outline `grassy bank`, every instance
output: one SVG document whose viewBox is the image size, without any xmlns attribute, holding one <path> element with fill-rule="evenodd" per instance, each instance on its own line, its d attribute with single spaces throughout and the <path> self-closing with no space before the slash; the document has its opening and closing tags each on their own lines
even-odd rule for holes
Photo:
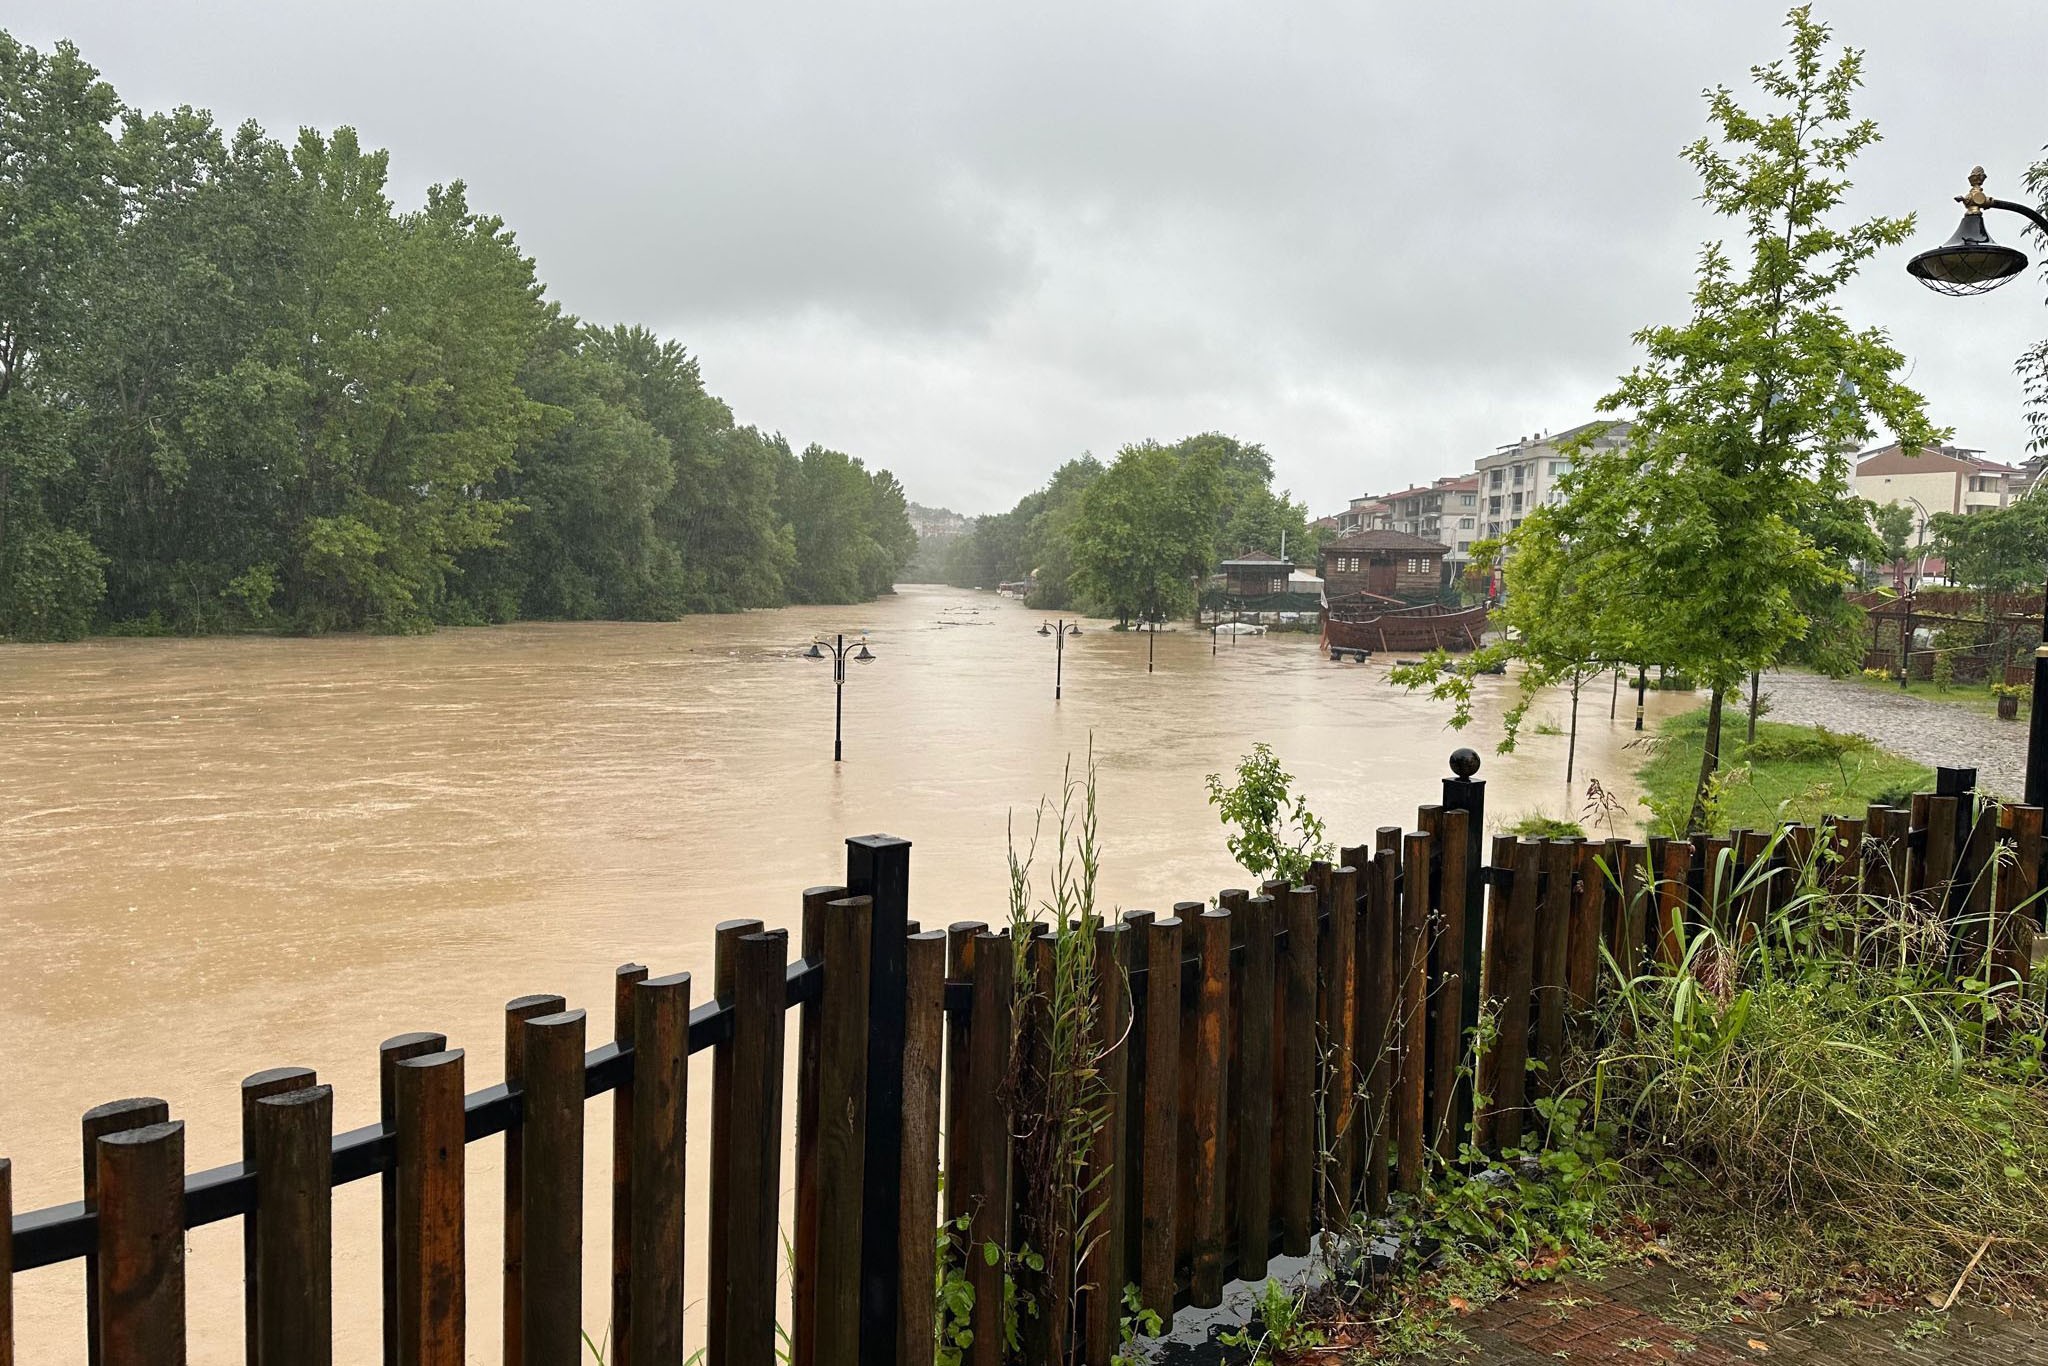
<svg viewBox="0 0 2048 1366">
<path fill-rule="evenodd" d="M 1865 739 L 1820 727 L 1762 721 L 1755 742 L 1746 741 L 1746 716 L 1732 705 L 1725 714 L 1721 769 L 1707 823 L 1717 832 L 1732 827 L 1765 827 L 1781 819 L 1808 823 L 1828 814 L 1861 815 L 1871 802 L 1900 799 L 1914 791 L 1932 789 L 1932 769 L 1881 749 Z M 1707 710 L 1705 705 L 1662 721 L 1638 775 L 1651 813 L 1652 832 L 1669 833 L 1685 819 L 1701 763 Z"/>
</svg>

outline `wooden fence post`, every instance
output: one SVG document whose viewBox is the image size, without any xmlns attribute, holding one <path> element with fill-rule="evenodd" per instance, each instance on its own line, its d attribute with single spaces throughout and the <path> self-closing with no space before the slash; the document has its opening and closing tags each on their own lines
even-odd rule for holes
<svg viewBox="0 0 2048 1366">
<path fill-rule="evenodd" d="M 250 1222 L 255 1225 L 257 1351 L 252 1360 L 260 1366 L 327 1366 L 332 1360 L 332 1180 L 333 1088 L 318 1085 L 259 1098 L 253 1106 L 251 1145 L 256 1160 L 258 1207 Z"/>
<path fill-rule="evenodd" d="M 1512 869 L 1511 886 L 1505 898 L 1496 891 L 1495 912 L 1488 929 L 1487 995 L 1498 1011 L 1498 1034 L 1485 1067 L 1490 1101 L 1484 1133 L 1495 1151 L 1520 1144 L 1526 1092 L 1526 1067 L 1530 1038 L 1536 906 L 1543 855 L 1543 841 L 1500 836 L 1495 839 L 1495 865 Z"/>
<path fill-rule="evenodd" d="M 1539 897 L 1532 983 L 1536 1023 L 1535 1056 L 1544 1069 L 1537 1088 L 1546 1094 L 1552 1089 L 1563 1052 L 1565 1019 L 1568 1000 L 1570 967 L 1569 958 L 1574 896 L 1574 874 L 1582 839 L 1553 839 L 1543 851 L 1544 884 Z"/>
<path fill-rule="evenodd" d="M 526 1366 L 523 1338 L 525 1319 L 523 1308 L 524 1281 L 524 1189 L 522 1176 L 525 1133 L 523 1125 L 506 1129 L 503 1142 L 503 1182 L 502 1287 L 501 1316 L 504 1366 Z M 560 995 L 536 994 L 514 998 L 505 1006 L 505 1084 L 509 1090 L 521 1090 L 524 1079 L 525 1020 L 564 1011 L 567 1002 Z"/>
<path fill-rule="evenodd" d="M 380 1175 L 382 1356 L 383 1366 L 397 1366 L 399 1354 L 399 1296 L 398 1169 L 395 1162 Z M 446 1035 L 430 1032 L 410 1032 L 386 1039 L 379 1047 L 379 1126 L 394 1142 L 397 1129 L 396 1092 L 396 1067 L 401 1061 L 447 1050 Z"/>
<path fill-rule="evenodd" d="M 724 1303 L 725 1352 L 711 1351 L 709 1359 L 735 1366 L 773 1366 L 776 1347 L 777 1272 L 780 1262 L 779 1209 L 785 1022 L 785 980 L 788 957 L 788 931 L 777 929 L 740 936 L 734 949 L 733 1048 L 727 1165 L 713 1173 L 713 1181 L 731 1188 L 721 1279 L 708 1286 L 709 1296 Z"/>
<path fill-rule="evenodd" d="M 1241 921 L 1244 949 L 1241 971 L 1235 973 L 1240 1008 L 1235 1022 L 1239 1041 L 1234 1070 L 1237 1104 L 1228 1121 L 1237 1134 L 1236 1159 L 1231 1186 L 1234 1226 L 1226 1235 L 1234 1238 L 1238 1279 L 1252 1281 L 1264 1279 L 1270 1247 L 1274 1055 L 1273 1006 L 1275 963 L 1275 905 L 1271 895 L 1248 896 L 1234 916 Z"/>
<path fill-rule="evenodd" d="M 944 1005 L 946 932 L 934 930 L 911 934 L 906 941 L 906 1026 L 902 1160 L 905 1185 L 900 1210 L 901 1285 L 907 1289 L 900 1299 L 898 1360 L 905 1366 L 930 1366 L 934 1358 L 933 1299 L 926 1291 L 935 1284 L 938 1219 L 940 1080 L 945 1023 Z"/>
<path fill-rule="evenodd" d="M 280 1067 L 255 1073 L 243 1080 L 240 1094 L 241 1148 L 244 1171 L 260 1173 L 257 1145 L 256 1103 L 267 1097 L 281 1095 L 316 1085 L 318 1079 L 312 1068 Z M 244 1362 L 253 1363 L 261 1359 L 258 1335 L 259 1282 L 258 1231 L 259 1213 L 243 1217 L 243 1246 L 245 1333 Z"/>
<path fill-rule="evenodd" d="M 577 1009 L 529 1018 L 522 1023 L 524 1078 L 521 1127 L 525 1137 L 520 1178 L 524 1193 L 525 1245 L 522 1272 L 523 1340 L 526 1366 L 578 1366 L 581 1358 L 585 1124 L 584 1059 L 587 1030 L 586 1012 Z"/>
<path fill-rule="evenodd" d="M 112 1101 L 87 1110 L 81 1120 L 83 1207 L 89 1211 L 97 1208 L 99 1139 L 107 1135 L 169 1122 L 168 1104 L 160 1098 L 142 1097 Z M 86 1343 L 89 1366 L 101 1366 L 98 1255 L 95 1250 L 85 1257 Z"/>
<path fill-rule="evenodd" d="M 466 1324 L 464 1055 L 460 1049 L 408 1057 L 395 1064 L 393 1079 L 397 1188 L 396 1220 L 399 1366 L 464 1366 Z"/>
<path fill-rule="evenodd" d="M 1455 1034 L 1457 1056 L 1464 1057 L 1465 1045 L 1479 1021 L 1484 943 L 1485 886 L 1483 869 L 1485 846 L 1485 780 L 1474 777 L 1481 767 L 1481 757 L 1471 748 L 1459 748 L 1448 757 L 1453 776 L 1442 780 L 1442 798 L 1448 839 L 1451 812 L 1464 812 L 1466 823 L 1464 857 L 1461 941 Z M 1452 1153 L 1468 1133 L 1472 1122 L 1473 1076 L 1459 1079 L 1445 1110 Z M 1447 860 L 1443 879 L 1447 886 L 1457 874 Z M 1445 903 L 1447 916 L 1452 903 L 1447 893 Z"/>
<path fill-rule="evenodd" d="M 965 1271 L 975 1295 L 970 1323 L 974 1339 L 967 1359 L 971 1366 L 999 1366 L 1004 1359 L 1003 1266 L 989 1263 L 982 1253 L 987 1246 L 1008 1247 L 1010 1143 L 1011 1126 L 1004 1105 L 1004 1084 L 1011 1062 L 1011 1004 L 1015 954 L 1006 936 L 984 933 L 975 938 L 972 955 L 973 982 L 970 1053 L 965 1092 L 964 1118 L 958 1195 L 969 1224 L 963 1256 Z"/>
<path fill-rule="evenodd" d="M 1282 1252 L 1289 1256 L 1306 1256 L 1312 1247 L 1315 1180 L 1318 1163 L 1316 1112 L 1319 1063 L 1316 1034 L 1318 896 L 1313 886 L 1291 887 L 1283 903 L 1288 939 L 1287 955 L 1281 970 L 1281 1091 L 1279 1181 L 1278 1203 L 1283 1232 Z"/>
<path fill-rule="evenodd" d="M 184 1201 L 184 1124 L 175 1120 L 107 1133 L 97 1140 L 98 1225 L 97 1260 L 99 1338 L 104 1366 L 184 1366 L 187 1360 Z"/>
<path fill-rule="evenodd" d="M 973 1034 L 969 1012 L 949 1012 L 946 1020 L 945 1157 L 944 1219 L 957 1242 L 957 1221 L 968 1212 L 966 1175 L 973 1160 L 965 1145 L 972 1126 L 972 1099 L 969 1084 L 969 1066 Z M 947 929 L 948 983 L 965 984 L 972 993 L 977 937 L 987 932 L 987 924 L 977 921 L 953 922 Z"/>
<path fill-rule="evenodd" d="M 1165 1321 L 1172 1316 L 1177 1282 L 1177 1203 L 1181 1155 L 1179 1151 L 1181 1072 L 1180 1066 L 1182 920 L 1175 916 L 1156 919 L 1143 928 L 1147 968 L 1144 1085 L 1141 1126 L 1146 1158 L 1143 1173 L 1142 1233 L 1139 1283 L 1142 1303 Z"/>
<path fill-rule="evenodd" d="M 1459 1096 L 1469 1096 L 1469 1079 L 1460 1077 L 1460 1068 L 1465 1064 L 1466 1026 L 1463 1019 L 1465 980 L 1469 851 L 1473 841 L 1468 811 L 1446 808 L 1437 816 L 1441 833 L 1440 853 L 1439 908 L 1435 949 L 1436 985 L 1432 1000 L 1433 1020 L 1429 1128 L 1439 1156 L 1447 1162 L 1455 1159 L 1465 1135 L 1458 1127 Z"/>
<path fill-rule="evenodd" d="M 1364 1068 L 1368 1121 L 1359 1148 L 1366 1164 L 1361 1176 L 1367 1207 L 1375 1217 L 1386 1212 L 1389 1190 L 1390 1160 L 1395 1127 L 1393 1101 L 1398 1060 L 1398 891 L 1400 829 L 1393 826 L 1378 829 L 1361 928 L 1360 968 L 1364 1006 L 1358 1055 Z"/>
<path fill-rule="evenodd" d="M 848 894 L 873 899 L 869 973 L 870 995 L 861 1251 L 861 1317 L 858 1356 L 859 1366 L 887 1366 L 893 1359 L 898 1336 L 901 1298 L 898 1194 L 901 1179 L 908 897 L 910 841 L 879 834 L 846 841 Z"/>
<path fill-rule="evenodd" d="M 12 1225 L 12 1177 L 10 1160 L 0 1156 L 0 1366 L 15 1366 L 14 1339 Z"/>
<path fill-rule="evenodd" d="M 632 1249 L 629 1294 L 632 1357 L 644 1366 L 684 1360 L 684 1269 L 686 1138 L 688 1083 L 688 1025 L 692 981 L 688 972 L 638 981 L 632 991 L 635 1078 L 630 1144 L 634 1200 L 627 1220 Z"/>
<path fill-rule="evenodd" d="M 632 1300 L 632 1211 L 635 1200 L 632 1149 L 633 1114 L 639 1073 L 634 998 L 635 988 L 649 976 L 646 966 L 631 962 L 618 967 L 614 974 L 613 1043 L 634 1053 L 633 1073 L 615 1087 L 612 1096 L 613 1129 L 612 1140 L 611 1273 L 607 1366 L 633 1366 Z"/>
<path fill-rule="evenodd" d="M 868 955 L 872 939 L 872 900 L 865 895 L 835 900 L 826 910 L 822 943 L 827 976 L 820 1008 L 819 1090 L 834 1101 L 821 1109 L 817 1150 L 818 1220 L 817 1263 L 811 1273 L 817 1300 L 811 1311 L 818 1342 L 839 1347 L 859 1341 L 862 1213 L 870 994 Z"/>
<path fill-rule="evenodd" d="M 1194 922 L 1200 961 L 1193 1036 L 1192 1117 L 1194 1149 L 1188 1155 L 1192 1179 L 1190 1214 L 1192 1245 L 1190 1302 L 1197 1307 L 1213 1307 L 1221 1303 L 1225 1238 L 1227 1229 L 1224 1103 L 1228 1090 L 1231 913 L 1219 909 L 1203 911 Z"/>
<path fill-rule="evenodd" d="M 1356 889 L 1359 871 L 1349 862 L 1331 872 L 1319 953 L 1321 973 L 1319 1041 L 1323 1055 L 1318 1192 L 1317 1203 L 1325 1230 L 1349 1225 L 1356 1186 L 1352 1180 L 1360 1093 L 1354 1049 L 1358 1028 L 1358 989 Z"/>
<path fill-rule="evenodd" d="M 710 1150 L 711 1173 L 707 1249 L 707 1292 L 705 1306 L 706 1356 L 709 1361 L 723 1362 L 729 1359 L 726 1298 L 721 1289 L 732 1280 L 729 1257 L 736 1191 L 726 1176 L 734 1161 L 733 1106 L 736 1084 L 735 1056 L 738 1044 L 736 1031 L 712 1047 Z M 735 1006 L 738 981 L 738 944 L 741 938 L 765 928 L 760 920 L 736 919 L 718 923 L 713 932 L 713 995 L 718 1007 L 729 1009 Z"/>
<path fill-rule="evenodd" d="M 1133 931 L 1122 923 L 1097 924 L 1092 949 L 1098 997 L 1095 1028 L 1104 1093 L 1103 1109 L 1089 1158 L 1089 1179 L 1094 1185 L 1087 1202 L 1096 1212 L 1085 1264 L 1088 1283 L 1084 1303 L 1084 1361 L 1106 1363 L 1117 1350 L 1127 1277 L 1123 1150 L 1129 1098 L 1128 994 L 1126 974 Z"/>
<path fill-rule="evenodd" d="M 797 1056 L 796 1133 L 794 1147 L 796 1197 L 792 1243 L 792 1309 L 790 1366 L 816 1366 L 818 1340 L 815 1320 L 817 1299 L 816 1273 L 819 1226 L 818 1148 L 820 1116 L 819 1075 L 822 1002 L 806 1001 L 799 1009 Z M 808 963 L 823 962 L 826 906 L 846 895 L 843 886 L 810 887 L 803 892 L 800 955 Z"/>
<path fill-rule="evenodd" d="M 1403 849 L 1403 880 L 1398 911 L 1398 1020 L 1399 1062 L 1395 1100 L 1398 1187 L 1405 1192 L 1419 1191 L 1425 1172 L 1428 1076 L 1428 981 L 1431 910 L 1428 884 L 1433 839 L 1425 832 L 1412 832 L 1405 837 Z"/>
<path fill-rule="evenodd" d="M 2023 994 L 2032 979 L 2032 954 L 2035 929 L 2042 923 L 2041 903 L 2037 900 L 2043 841 L 2043 810 L 2039 806 L 2012 805 L 2002 808 L 1999 821 L 2012 855 L 1998 872 L 1997 907 L 1993 939 L 1994 983 L 2014 983 L 2014 990 Z"/>
</svg>

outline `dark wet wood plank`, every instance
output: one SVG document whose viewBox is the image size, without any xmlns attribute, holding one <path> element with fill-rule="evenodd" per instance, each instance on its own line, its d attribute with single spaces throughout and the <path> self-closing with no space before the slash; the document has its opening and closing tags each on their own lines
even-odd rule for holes
<svg viewBox="0 0 2048 1366">
<path fill-rule="evenodd" d="M 98 1335 L 105 1366 L 184 1366 L 187 1360 L 185 1246 L 183 1193 L 185 1137 L 183 1122 L 171 1121 L 108 1133 L 97 1140 L 97 1225 Z"/>
<path fill-rule="evenodd" d="M 683 973 L 638 981 L 632 991 L 635 1085 L 629 1137 L 634 1201 L 627 1220 L 632 1249 L 630 1279 L 630 1354 L 642 1364 L 681 1361 L 685 1356 L 684 1242 L 686 1223 L 688 1072 L 688 1025 L 692 988 L 691 974 Z"/>
<path fill-rule="evenodd" d="M 464 1054 L 459 1049 L 406 1058 L 394 1066 L 393 1081 L 397 1181 L 398 1313 L 398 1366 L 466 1366 Z"/>
<path fill-rule="evenodd" d="M 1288 945 L 1280 963 L 1278 1001 L 1284 1023 L 1280 1036 L 1280 1141 L 1277 1168 L 1279 1177 L 1277 1202 L 1283 1234 L 1282 1253 L 1300 1257 L 1310 1253 L 1318 1150 L 1316 1126 L 1319 1072 L 1317 1040 L 1318 964 L 1318 895 L 1312 886 L 1292 887 L 1283 903 Z"/>
<path fill-rule="evenodd" d="M 792 1233 L 790 1366 L 817 1366 L 818 1346 L 815 1318 L 819 1194 L 817 1168 L 820 1108 L 818 1068 L 821 1046 L 822 1002 L 809 1000 L 799 1008 L 797 1054 L 794 1227 Z M 843 886 L 819 886 L 803 892 L 800 955 L 806 962 L 822 962 L 826 905 L 847 895 Z"/>
<path fill-rule="evenodd" d="M 1213 1307 L 1221 1302 L 1227 1224 L 1224 1102 L 1228 1092 L 1228 1038 L 1231 973 L 1230 950 L 1233 916 L 1221 908 L 1202 912 L 1193 923 L 1200 963 L 1194 1016 L 1191 1111 L 1194 1145 L 1187 1157 L 1191 1173 L 1190 1220 L 1192 1233 L 1190 1302 L 1197 1307 Z"/>
<path fill-rule="evenodd" d="M 631 1281 L 632 1271 L 631 1213 L 634 1200 L 632 1149 L 632 1119 L 639 1064 L 636 1055 L 634 1073 L 614 1089 L 612 1097 L 612 1134 L 611 1269 L 607 1366 L 632 1366 L 633 1352 Z M 615 970 L 613 1009 L 613 1042 L 623 1050 L 633 1050 L 635 1041 L 634 988 L 649 977 L 646 966 L 630 962 Z"/>
<path fill-rule="evenodd" d="M 503 1202 L 501 1331 L 504 1366 L 525 1366 L 523 1295 L 523 1250 L 525 1246 L 522 1179 L 524 1136 L 521 1126 L 507 1129 L 503 1141 Z M 524 1021 L 564 1010 L 567 1002 L 559 995 L 542 993 L 517 997 L 505 1006 L 505 1081 L 508 1089 L 519 1090 L 523 1084 Z"/>
<path fill-rule="evenodd" d="M 523 1317 L 522 1338 L 527 1366 L 578 1366 L 582 1356 L 585 1114 L 584 1059 L 587 1031 L 586 1013 L 579 1009 L 532 1017 L 523 1022 L 522 1183 L 524 1195 Z"/>
<path fill-rule="evenodd" d="M 245 1171 L 260 1171 L 256 1147 L 256 1103 L 266 1097 L 284 1094 L 316 1085 L 317 1077 L 313 1069 L 298 1067 L 279 1067 L 255 1073 L 243 1080 L 240 1093 L 241 1153 Z M 257 1244 L 258 1220 L 254 1217 L 243 1217 L 243 1267 L 244 1271 L 245 1361 L 254 1362 L 259 1359 L 257 1330 L 260 1280 Z"/>
<path fill-rule="evenodd" d="M 777 1346 L 777 1274 L 780 1264 L 779 1208 L 783 1097 L 787 931 L 776 929 L 739 937 L 735 956 L 733 1061 L 728 1164 L 713 1176 L 730 1191 L 723 1282 L 713 1281 L 707 1292 L 725 1305 L 723 1354 L 715 1348 L 709 1356 L 736 1366 L 774 1366 Z"/>
<path fill-rule="evenodd" d="M 819 1071 L 821 1094 L 834 1098 L 820 1115 L 817 1153 L 819 1194 L 815 1318 L 819 1344 L 847 1344 L 857 1342 L 860 1304 L 862 1183 L 866 1132 L 867 1052 L 870 986 L 868 953 L 872 930 L 872 899 L 864 896 L 835 900 L 826 910 L 823 951 L 827 969 L 822 1001 Z"/>
<path fill-rule="evenodd" d="M 380 1175 L 382 1359 L 385 1366 L 396 1366 L 399 1353 L 399 1299 L 398 1170 L 395 1163 Z M 387 1135 L 396 1135 L 396 1066 L 406 1060 L 447 1050 L 447 1036 L 436 1032 L 422 1031 L 401 1034 L 384 1040 L 379 1049 L 379 1125 Z"/>
<path fill-rule="evenodd" d="M 253 1359 L 260 1366 L 329 1366 L 332 1360 L 332 1179 L 333 1091 L 327 1085 L 265 1095 L 253 1103 L 252 1146 L 256 1160 L 258 1204 L 255 1218 L 258 1349 Z"/>
<path fill-rule="evenodd" d="M 1143 927 L 1147 965 L 1144 1088 L 1140 1121 L 1146 1157 L 1143 1173 L 1142 1231 L 1139 1276 L 1142 1303 L 1166 1321 L 1171 1317 L 1177 1284 L 1180 1107 L 1182 919 L 1166 916 Z"/>
<path fill-rule="evenodd" d="M 97 1207 L 98 1140 L 105 1135 L 169 1122 L 169 1107 L 163 1099 L 152 1097 L 138 1097 L 112 1101 L 87 1110 L 81 1120 L 82 1156 L 82 1201 L 88 1211 Z M 89 1366 L 101 1366 L 98 1264 L 96 1252 L 87 1255 L 84 1265 L 86 1301 L 86 1343 Z"/>
<path fill-rule="evenodd" d="M 947 935 L 941 930 L 914 932 L 906 938 L 906 1025 L 904 1054 L 902 1164 L 904 1187 L 899 1234 L 900 1283 L 905 1289 L 899 1300 L 898 1362 L 905 1366 L 933 1366 L 934 1350 L 932 1296 L 924 1291 L 935 1284 L 938 1214 L 941 1069 L 945 1027 L 944 998 Z"/>
</svg>

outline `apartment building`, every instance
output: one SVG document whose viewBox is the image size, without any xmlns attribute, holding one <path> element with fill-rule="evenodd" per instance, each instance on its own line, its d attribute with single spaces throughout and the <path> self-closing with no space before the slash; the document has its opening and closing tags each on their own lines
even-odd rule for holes
<svg viewBox="0 0 2048 1366">
<path fill-rule="evenodd" d="M 1901 504 L 1914 508 L 1915 542 L 1932 514 L 1945 512 L 1969 514 L 2004 507 L 2028 487 L 2028 471 L 1986 458 L 1981 450 L 1951 446 L 1923 448 L 1911 455 L 1896 443 L 1858 456 L 1854 480 L 1856 494 L 1877 504 Z"/>
<path fill-rule="evenodd" d="M 1558 433 L 1538 433 L 1504 445 L 1476 462 L 1476 529 L 1483 538 L 1498 538 L 1517 528 L 1531 510 L 1558 501 L 1557 482 L 1571 467 L 1572 457 L 1568 449 L 1590 436 L 1593 446 L 1602 450 L 1619 448 L 1627 443 L 1629 423 L 1603 418 Z"/>
</svg>

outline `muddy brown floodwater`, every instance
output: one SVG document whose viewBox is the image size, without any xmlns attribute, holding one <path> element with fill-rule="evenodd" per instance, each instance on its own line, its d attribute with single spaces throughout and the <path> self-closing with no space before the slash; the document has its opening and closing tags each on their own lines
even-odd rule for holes
<svg viewBox="0 0 2048 1366">
<path fill-rule="evenodd" d="M 628 960 L 709 977 L 711 927 L 740 914 L 792 925 L 803 887 L 839 879 L 845 836 L 884 830 L 913 840 L 912 914 L 929 924 L 1004 914 L 1006 816 L 1028 829 L 1032 807 L 1093 744 L 1100 772 L 1101 894 L 1117 907 L 1162 906 L 1240 883 L 1201 784 L 1259 739 L 1272 742 L 1340 843 L 1360 842 L 1436 798 L 1454 736 L 1439 705 L 1385 686 L 1384 663 L 1330 665 L 1303 634 L 1221 642 L 1183 629 L 1159 634 L 1150 675 L 1144 637 L 1091 627 L 1066 645 L 1064 702 L 1053 702 L 1054 641 L 1036 634 L 1042 615 L 988 594 L 913 586 L 872 606 L 787 609 L 659 624 L 534 624 L 405 638 L 134 640 L 0 648 L 0 1153 L 14 1158 L 17 1211 L 77 1198 L 80 1113 L 113 1097 L 160 1095 L 185 1122 L 192 1167 L 238 1157 L 237 1084 L 249 1072 L 290 1062 L 334 1084 L 340 1128 L 375 1119 L 377 1042 L 407 1029 L 439 1029 L 467 1051 L 471 1090 L 501 1076 L 504 1001 L 545 990 L 592 1008 L 592 1041 L 607 1036 L 613 967 Z M 355 1183 L 336 1195 L 337 1361 L 376 1358 L 375 1183 Z M 239 1360 L 239 1232 L 231 1222 L 193 1233 L 189 1279 L 194 1362 Z M 19 1276 L 20 1360 L 50 1366 L 81 1362 L 82 1269 L 73 1263 Z M 470 1151 L 471 1360 L 497 1360 L 497 1142 Z M 1564 812 L 1562 737 L 1531 735 L 1518 755 L 1486 758 L 1490 813 Z M 1604 682 L 1583 701 L 1579 770 L 1635 799 L 1628 696 L 1611 724 Z M 877 660 L 849 667 L 845 763 L 833 766 L 830 666 L 796 656 L 814 631 L 868 631 Z M 593 1161 L 585 1321 L 601 1337 L 607 1177 Z M 1472 742 L 1487 751 L 1506 680 L 1490 680 Z M 703 1128 L 693 1122 L 691 1210 L 703 1211 Z M 608 1106 L 591 1106 L 590 1153 L 608 1151 Z M 692 1296 L 701 1294 L 702 1252 L 691 1251 Z"/>
</svg>

